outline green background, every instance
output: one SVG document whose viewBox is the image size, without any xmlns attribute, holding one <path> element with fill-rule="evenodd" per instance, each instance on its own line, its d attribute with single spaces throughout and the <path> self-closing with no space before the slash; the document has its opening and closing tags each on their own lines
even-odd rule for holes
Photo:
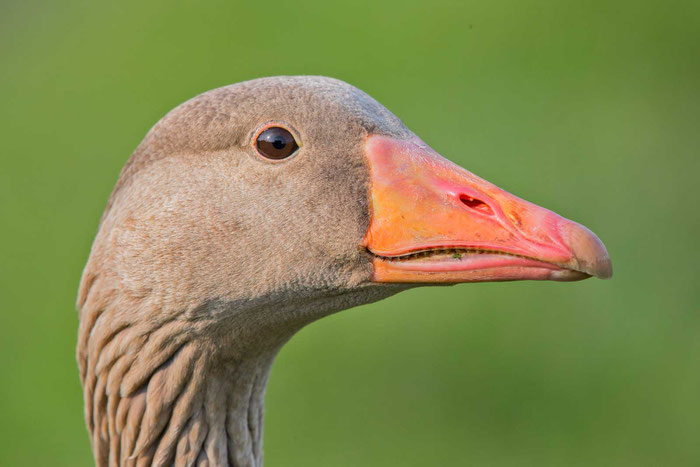
<svg viewBox="0 0 700 467">
<path fill-rule="evenodd" d="M 1 3 L 0 14 L 0 465 L 91 465 L 92 458 L 82 418 L 82 398 L 74 356 L 77 319 L 74 304 L 78 282 L 101 212 L 121 167 L 151 125 L 172 107 L 205 90 L 254 77 L 282 74 L 323 74 L 346 80 L 376 97 L 440 153 L 509 191 L 587 225 L 605 241 L 614 263 L 615 278 L 566 284 L 529 282 L 416 289 L 381 302 L 329 317 L 306 328 L 283 349 L 273 369 L 267 395 L 265 459 L 268 466 L 386 466 L 465 465 L 488 466 L 700 466 L 700 336 L 698 162 L 700 140 L 700 4 L 696 1 L 390 1 L 317 2 L 72 1 Z"/>
</svg>

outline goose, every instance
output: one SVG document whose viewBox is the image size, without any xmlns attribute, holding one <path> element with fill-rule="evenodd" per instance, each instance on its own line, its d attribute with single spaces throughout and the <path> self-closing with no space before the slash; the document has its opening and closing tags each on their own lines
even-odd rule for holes
<svg viewBox="0 0 700 467">
<path fill-rule="evenodd" d="M 262 466 L 263 398 L 271 366 L 280 348 L 302 327 L 331 313 L 382 299 L 414 286 L 488 281 L 537 280 L 574 281 L 590 277 L 609 278 L 612 273 L 611 260 L 602 242 L 588 228 L 514 196 L 440 156 L 372 97 L 342 81 L 324 77 L 299 76 L 261 78 L 208 91 L 174 108 L 150 130 L 123 167 L 104 212 L 80 282 L 77 303 L 79 315 L 77 358 L 84 395 L 85 417 L 96 465 L 157 465 Z"/>
</svg>

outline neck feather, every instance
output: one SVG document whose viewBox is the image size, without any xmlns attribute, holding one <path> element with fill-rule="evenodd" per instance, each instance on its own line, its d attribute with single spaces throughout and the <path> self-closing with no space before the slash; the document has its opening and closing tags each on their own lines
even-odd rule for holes
<svg viewBox="0 0 700 467">
<path fill-rule="evenodd" d="M 293 331 L 272 337 L 254 347 L 237 346 L 234 342 L 246 339 L 225 328 L 212 333 L 210 323 L 196 310 L 168 316 L 167 320 L 133 320 L 131 310 L 113 304 L 124 302 L 87 295 L 81 307 L 81 325 L 79 333 L 78 358 L 85 397 L 85 414 L 97 465 L 162 465 L 261 466 L 264 392 L 274 356 Z"/>
<path fill-rule="evenodd" d="M 383 298 L 399 291 L 401 287 L 367 288 L 356 286 L 351 290 L 320 293 L 313 290 L 304 295 L 302 290 L 290 295 L 228 301 L 213 300 L 203 304 L 163 297 L 146 289 L 131 291 L 115 288 L 119 281 L 114 276 L 86 271 L 83 276 L 78 302 L 80 317 L 77 356 L 84 392 L 85 416 L 97 465 L 157 465 L 262 466 L 263 399 L 269 372 L 276 353 L 291 336 L 309 322 L 336 311 Z"/>
</svg>

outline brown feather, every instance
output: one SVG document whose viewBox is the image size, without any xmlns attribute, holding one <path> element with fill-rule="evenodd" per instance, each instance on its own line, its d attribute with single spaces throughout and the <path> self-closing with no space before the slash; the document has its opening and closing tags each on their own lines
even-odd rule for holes
<svg viewBox="0 0 700 467">
<path fill-rule="evenodd" d="M 365 93 L 341 81 L 319 77 L 279 77 L 260 79 L 212 90 L 188 101 L 170 112 L 150 130 L 124 167 L 106 207 L 81 282 L 77 303 L 80 317 L 77 356 L 85 397 L 85 414 L 97 465 L 262 465 L 262 402 L 271 364 L 280 347 L 302 326 L 330 313 L 391 295 L 403 287 L 372 285 L 370 260 L 359 246 L 369 224 L 368 171 L 361 146 L 370 132 L 408 138 L 411 134 L 397 118 Z M 270 121 L 290 127 L 301 145 L 297 155 L 276 164 L 262 158 L 251 144 L 256 130 Z"/>
</svg>

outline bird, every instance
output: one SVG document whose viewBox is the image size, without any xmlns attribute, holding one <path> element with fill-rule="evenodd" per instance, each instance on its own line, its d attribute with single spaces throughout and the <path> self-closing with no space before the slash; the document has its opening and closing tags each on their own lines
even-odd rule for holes
<svg viewBox="0 0 700 467">
<path fill-rule="evenodd" d="M 261 466 L 264 395 L 272 362 L 282 346 L 305 325 L 335 312 L 382 299 L 413 287 L 488 281 L 537 280 L 574 281 L 592 277 L 609 278 L 612 274 L 611 258 L 599 238 L 585 227 L 508 193 L 438 154 L 374 98 L 344 81 L 320 76 L 282 76 L 255 79 L 207 91 L 174 108 L 152 127 L 123 167 L 103 213 L 79 284 L 77 361 L 84 395 L 84 414 L 96 465 L 156 465 Z"/>
</svg>

